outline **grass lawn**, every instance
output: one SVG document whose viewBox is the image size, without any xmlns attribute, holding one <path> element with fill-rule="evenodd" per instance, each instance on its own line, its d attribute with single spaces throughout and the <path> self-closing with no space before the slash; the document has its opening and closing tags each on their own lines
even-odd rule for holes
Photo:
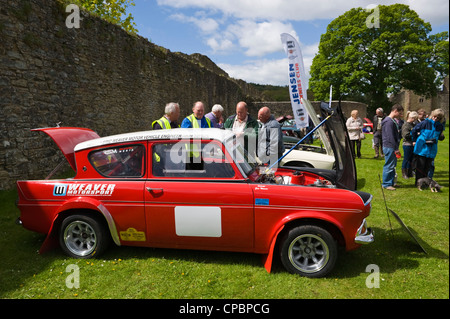
<svg viewBox="0 0 450 319">
<path fill-rule="evenodd" d="M 373 209 L 367 223 L 375 230 L 375 243 L 350 252 L 341 252 L 334 271 L 326 278 L 310 279 L 290 274 L 276 261 L 272 274 L 267 273 L 262 265 L 261 256 L 252 254 L 123 247 L 112 247 L 98 259 L 84 260 L 68 258 L 58 248 L 40 256 L 37 252 L 45 237 L 28 231 L 13 223 L 20 214 L 14 204 L 16 191 L 0 191 L 0 298 L 25 299 L 41 299 L 140 298 L 163 299 L 169 298 L 246 299 L 331 299 L 336 298 L 389 299 L 449 299 L 449 138 L 440 143 L 436 163 L 435 179 L 444 187 L 442 192 L 418 191 L 414 186 L 414 179 L 397 179 L 400 186 L 396 191 L 385 191 L 387 205 L 400 216 L 403 221 L 416 236 L 428 254 L 424 254 L 393 217 L 388 218 L 380 186 L 378 174 L 382 174 L 383 160 L 373 158 L 374 152 L 371 146 L 371 134 L 363 142 L 362 159 L 356 159 L 359 189 L 373 194 Z M 70 287 L 72 275 L 74 264 L 79 271 L 79 287 Z M 376 275 L 379 275 L 379 287 L 368 288 L 375 283 Z M 379 269 L 379 273 L 372 273 L 373 266 Z M 397 170 L 401 172 L 401 160 Z"/>
</svg>

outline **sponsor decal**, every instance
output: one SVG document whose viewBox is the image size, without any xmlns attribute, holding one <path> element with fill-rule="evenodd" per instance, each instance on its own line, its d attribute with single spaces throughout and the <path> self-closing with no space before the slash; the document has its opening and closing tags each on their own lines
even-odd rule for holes
<svg viewBox="0 0 450 319">
<path fill-rule="evenodd" d="M 261 198 L 255 198 L 255 205 L 260 206 L 269 206 L 269 199 Z"/>
<path fill-rule="evenodd" d="M 58 184 L 54 186 L 53 195 L 54 196 L 66 196 L 67 186 L 68 185 L 62 185 Z"/>
<path fill-rule="evenodd" d="M 75 183 L 73 184 L 58 184 L 54 186 L 53 196 L 78 196 L 82 195 L 95 196 L 110 196 L 113 194 L 116 184 L 93 183 L 95 184 L 79 183 Z"/>
<path fill-rule="evenodd" d="M 138 231 L 134 228 L 129 228 L 125 231 L 120 231 L 120 237 L 122 241 L 146 241 L 146 237 L 144 232 L 142 231 Z"/>
</svg>

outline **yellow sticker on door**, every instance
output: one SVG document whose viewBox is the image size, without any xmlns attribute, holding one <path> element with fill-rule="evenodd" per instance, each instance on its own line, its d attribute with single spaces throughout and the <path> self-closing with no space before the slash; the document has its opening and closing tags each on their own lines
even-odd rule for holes
<svg viewBox="0 0 450 319">
<path fill-rule="evenodd" d="M 126 241 L 144 241 L 146 240 L 145 235 L 145 233 L 141 231 L 137 231 L 137 230 L 133 228 L 129 228 L 125 231 L 121 231 L 120 234 L 120 236 L 121 240 Z"/>
</svg>

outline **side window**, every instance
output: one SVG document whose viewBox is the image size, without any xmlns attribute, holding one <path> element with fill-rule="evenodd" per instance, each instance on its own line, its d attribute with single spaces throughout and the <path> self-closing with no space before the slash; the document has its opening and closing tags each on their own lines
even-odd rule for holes
<svg viewBox="0 0 450 319">
<path fill-rule="evenodd" d="M 183 141 L 170 144 L 163 143 L 153 145 L 152 154 L 152 174 L 156 177 L 183 177 L 206 178 L 230 178 L 234 177 L 235 173 L 231 165 L 222 150 L 221 144 L 214 142 L 204 143 L 196 142 Z"/>
<path fill-rule="evenodd" d="M 107 177 L 142 177 L 144 174 L 145 160 L 144 156 L 145 152 L 145 147 L 142 145 L 131 145 L 127 146 L 122 146 L 94 151 L 89 154 L 89 161 L 100 174 Z"/>
</svg>

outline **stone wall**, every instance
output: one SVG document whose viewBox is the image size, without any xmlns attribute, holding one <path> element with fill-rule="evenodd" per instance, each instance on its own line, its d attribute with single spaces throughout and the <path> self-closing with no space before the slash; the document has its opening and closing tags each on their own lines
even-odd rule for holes
<svg viewBox="0 0 450 319">
<path fill-rule="evenodd" d="M 409 90 L 402 90 L 397 94 L 391 97 L 391 102 L 401 104 L 405 110 L 404 114 L 405 120 L 408 111 L 416 111 L 420 109 L 424 109 L 429 115 L 432 110 L 439 108 L 444 109 L 445 117 L 448 122 L 449 116 L 449 77 L 447 76 L 444 80 L 443 86 L 441 91 L 437 92 L 436 96 L 429 98 L 423 97 L 425 96 L 420 96 Z"/>
<path fill-rule="evenodd" d="M 18 179 L 44 178 L 63 158 L 55 145 L 42 133 L 30 132 L 33 128 L 52 127 L 61 122 L 61 126 L 77 126 L 90 128 L 101 136 L 149 129 L 152 121 L 162 116 L 165 103 L 172 101 L 180 102 L 182 118 L 191 113 L 192 103 L 201 99 L 209 107 L 216 103 L 223 104 L 227 114 L 232 114 L 237 102 L 241 100 L 253 101 L 259 98 L 258 92 L 245 82 L 232 79 L 207 58 L 198 54 L 190 56 L 180 53 L 175 53 L 151 43 L 145 38 L 130 35 L 118 27 L 83 12 L 80 28 L 67 28 L 65 23 L 67 16 L 64 5 L 56 0 L 0 0 L 0 189 L 11 188 Z"/>
</svg>

